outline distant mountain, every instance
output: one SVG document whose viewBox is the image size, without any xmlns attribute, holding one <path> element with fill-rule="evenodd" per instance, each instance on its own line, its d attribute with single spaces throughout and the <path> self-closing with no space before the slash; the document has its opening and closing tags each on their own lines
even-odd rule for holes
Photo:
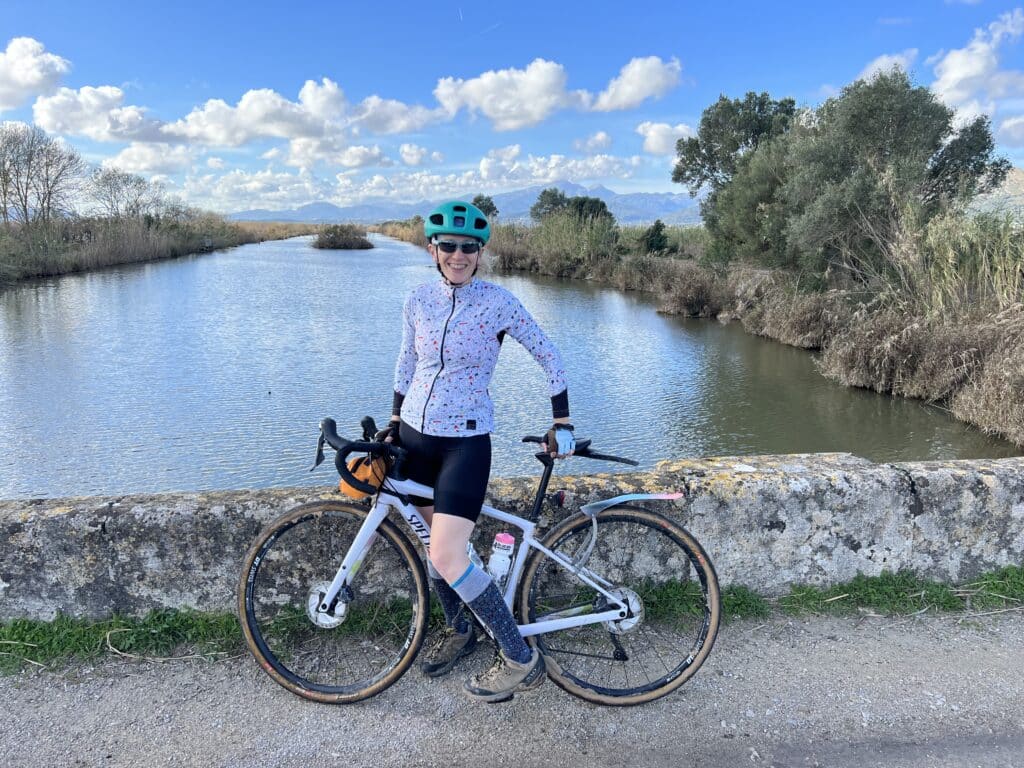
<svg viewBox="0 0 1024 768">
<path fill-rule="evenodd" d="M 556 186 L 568 196 L 593 196 L 603 200 L 621 224 L 641 224 L 660 219 L 667 224 L 696 224 L 700 222 L 697 200 L 686 194 L 660 193 L 635 193 L 619 194 L 603 186 L 587 187 L 571 182 L 564 181 L 491 195 L 499 211 L 499 220 L 504 222 L 529 220 L 529 210 L 543 189 Z M 415 203 L 400 203 L 384 200 L 375 200 L 352 206 L 341 207 L 325 202 L 310 203 L 296 209 L 275 211 L 256 209 L 229 214 L 228 219 L 254 221 L 293 221 L 317 223 L 348 222 L 375 223 L 395 219 L 406 219 L 418 214 L 422 215 L 441 201 L 422 201 Z"/>
</svg>

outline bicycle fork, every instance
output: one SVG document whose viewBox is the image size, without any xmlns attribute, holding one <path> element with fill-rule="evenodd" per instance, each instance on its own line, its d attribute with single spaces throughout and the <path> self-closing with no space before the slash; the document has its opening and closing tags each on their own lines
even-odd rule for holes
<svg viewBox="0 0 1024 768">
<path fill-rule="evenodd" d="M 378 499 L 371 508 L 367 516 L 361 525 L 339 568 L 325 593 L 321 597 L 317 609 L 318 613 L 327 613 L 332 614 L 339 594 L 343 593 L 354 580 L 367 553 L 376 540 L 378 527 L 387 515 L 391 505 L 382 502 Z M 410 511 L 400 510 L 403 516 L 425 546 L 429 545 L 430 532 L 426 523 L 415 508 L 409 507 Z"/>
</svg>

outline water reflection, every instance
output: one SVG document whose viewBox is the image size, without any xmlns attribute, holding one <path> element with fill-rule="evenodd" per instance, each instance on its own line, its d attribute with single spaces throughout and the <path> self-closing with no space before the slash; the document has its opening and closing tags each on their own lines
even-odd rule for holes
<svg viewBox="0 0 1024 768">
<path fill-rule="evenodd" d="M 352 434 L 362 414 L 388 415 L 403 298 L 413 286 L 437 276 L 424 253 L 415 247 L 377 237 L 378 249 L 364 252 L 321 252 L 301 238 L 160 263 L 128 266 L 23 285 L 0 294 L 0 497 L 15 497 L 273 486 L 332 482 L 327 469 L 308 475 L 319 417 L 332 414 Z M 574 422 L 604 450 L 640 458 L 646 466 L 666 457 L 845 450 L 879 460 L 1014 455 L 1017 451 L 919 403 L 843 388 L 820 377 L 808 353 L 749 336 L 738 326 L 660 316 L 648 299 L 587 284 L 514 275 L 489 277 L 518 295 L 562 349 L 569 369 Z M 496 404 L 495 473 L 533 473 L 538 466 L 519 438 L 547 427 L 550 410 L 543 373 L 516 342 L 506 343 L 491 389 Z"/>
</svg>

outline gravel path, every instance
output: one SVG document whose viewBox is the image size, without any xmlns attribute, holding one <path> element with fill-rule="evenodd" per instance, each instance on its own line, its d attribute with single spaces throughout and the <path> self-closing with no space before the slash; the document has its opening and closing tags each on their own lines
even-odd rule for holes
<svg viewBox="0 0 1024 768">
<path fill-rule="evenodd" d="M 723 628 L 713 653 L 698 675 L 674 695 L 645 706 L 625 709 L 596 707 L 571 697 L 550 683 L 503 705 L 478 705 L 460 695 L 462 674 L 431 682 L 413 672 L 380 696 L 357 705 L 334 707 L 306 703 L 273 684 L 248 657 L 214 663 L 176 662 L 161 664 L 107 661 L 94 667 L 0 678 L 0 766 L 28 766 L 394 766 L 575 766 L 736 768 L 740 766 L 782 766 L 947 768 L 969 766 L 1024 768 L 1024 614 L 1013 612 L 983 617 L 948 616 L 908 619 L 851 618 L 733 622 Z M 471 667 L 486 666 L 487 652 L 473 656 Z"/>
</svg>

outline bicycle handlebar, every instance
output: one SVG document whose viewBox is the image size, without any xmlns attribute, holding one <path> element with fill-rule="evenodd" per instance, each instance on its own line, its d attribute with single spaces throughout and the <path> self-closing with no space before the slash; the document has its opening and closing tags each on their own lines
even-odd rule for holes
<svg viewBox="0 0 1024 768">
<path fill-rule="evenodd" d="M 328 417 L 321 420 L 316 459 L 312 471 L 324 460 L 323 449 L 324 442 L 336 451 L 335 466 L 342 479 L 351 486 L 369 495 L 375 494 L 379 489 L 356 478 L 349 471 L 346 460 L 351 453 L 363 453 L 376 457 L 390 458 L 394 460 L 393 472 L 398 473 L 407 453 L 405 449 L 391 444 L 369 439 L 377 430 L 371 417 L 365 417 L 361 423 L 365 439 L 361 441 L 350 441 L 340 436 L 337 431 L 337 425 L 334 419 Z M 591 439 L 582 439 L 577 441 L 574 456 L 621 463 L 638 467 L 639 462 L 626 458 L 597 453 L 590 450 Z M 529 443 L 544 443 L 543 438 L 538 436 L 525 436 L 521 441 Z"/>
<path fill-rule="evenodd" d="M 355 478 L 348 469 L 345 459 L 352 453 L 364 453 L 377 457 L 393 458 L 395 462 L 394 468 L 396 472 L 407 455 L 407 451 L 391 444 L 372 440 L 350 441 L 338 435 L 336 421 L 331 418 L 323 418 L 320 423 L 321 437 L 318 446 L 318 459 L 314 467 L 322 461 L 322 445 L 323 441 L 336 450 L 335 465 L 339 474 L 347 484 L 369 495 L 375 494 L 379 489 Z M 371 418 L 366 417 L 363 421 L 364 436 L 369 431 L 376 431 Z"/>
<path fill-rule="evenodd" d="M 576 442 L 576 448 L 572 455 L 599 460 L 611 461 L 625 464 L 633 466 L 638 466 L 639 462 L 631 459 L 592 452 L 590 449 L 591 439 L 581 439 Z M 544 443 L 544 438 L 537 436 L 524 436 L 521 442 L 532 443 Z"/>
</svg>

